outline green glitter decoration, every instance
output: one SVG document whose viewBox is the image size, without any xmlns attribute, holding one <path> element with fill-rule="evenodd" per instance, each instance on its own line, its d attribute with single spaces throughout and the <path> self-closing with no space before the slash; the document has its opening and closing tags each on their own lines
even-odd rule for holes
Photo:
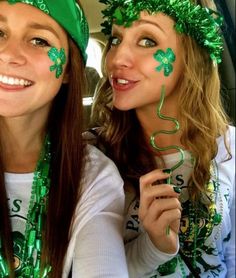
<svg viewBox="0 0 236 278">
<path fill-rule="evenodd" d="M 103 27 L 102 32 L 106 35 L 110 35 L 111 33 L 112 24 L 123 25 L 124 27 L 128 27 L 132 25 L 133 21 L 139 19 L 141 11 L 146 11 L 150 14 L 161 12 L 172 17 L 175 21 L 175 27 L 176 31 L 190 36 L 197 41 L 198 44 L 207 49 L 210 57 L 213 61 L 215 65 L 221 62 L 221 56 L 223 49 L 223 39 L 220 33 L 220 28 L 223 23 L 223 17 L 218 13 L 212 10 L 193 3 L 189 0 L 124 0 L 98 0 L 108 6 L 102 11 L 103 15 L 104 21 L 101 25 Z"/>
<path fill-rule="evenodd" d="M 54 62 L 54 63 L 55 64 L 50 66 L 50 71 L 56 71 L 56 78 L 59 78 L 63 72 L 63 65 L 64 65 L 66 61 L 66 57 L 64 48 L 61 48 L 59 51 L 57 48 L 53 47 L 48 51 L 48 55 L 50 59 Z"/>
<path fill-rule="evenodd" d="M 157 50 L 157 52 L 153 55 L 155 59 L 159 62 L 160 62 L 160 65 L 155 69 L 159 72 L 163 70 L 164 68 L 164 74 L 166 77 L 170 75 L 173 71 L 173 67 L 172 63 L 175 61 L 176 57 L 172 49 L 171 48 L 167 48 L 167 51 L 165 52 L 162 50 Z"/>
</svg>

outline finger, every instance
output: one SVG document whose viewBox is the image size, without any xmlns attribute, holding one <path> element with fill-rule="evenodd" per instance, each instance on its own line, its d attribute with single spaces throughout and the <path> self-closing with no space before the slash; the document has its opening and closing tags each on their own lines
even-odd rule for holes
<svg viewBox="0 0 236 278">
<path fill-rule="evenodd" d="M 164 199 L 163 207 L 165 207 L 169 203 L 165 201 L 168 199 L 174 198 L 178 198 L 179 197 L 179 193 L 177 193 L 171 185 L 160 185 L 156 186 L 146 186 L 144 190 L 141 193 L 140 198 L 140 202 L 139 215 L 141 220 L 144 218 L 149 211 L 151 206 L 156 199 Z"/>
<path fill-rule="evenodd" d="M 147 212 L 143 221 L 143 222 L 147 221 L 145 222 L 151 223 L 157 221 L 160 216 L 166 211 L 172 210 L 174 209 L 178 209 L 180 212 L 181 214 L 182 209 L 180 201 L 176 198 L 171 198 L 167 199 L 156 199 L 154 200 L 149 208 L 148 212 Z"/>
<path fill-rule="evenodd" d="M 164 173 L 162 169 L 156 169 L 140 177 L 139 184 L 140 182 L 140 193 L 145 186 L 153 184 L 155 181 L 160 180 L 161 180 L 165 179 L 170 176 L 170 174 L 166 173 Z"/>
<path fill-rule="evenodd" d="M 145 219 L 143 223 L 143 225 L 145 229 L 148 233 L 149 234 L 156 238 L 156 237 L 165 236 L 167 227 L 169 227 L 171 231 L 177 234 L 179 230 L 181 215 L 181 211 L 178 209 L 170 209 L 172 210 L 165 211 L 161 214 L 159 218 L 156 220 L 151 221 L 150 219 Z"/>
<path fill-rule="evenodd" d="M 140 202 L 144 205 L 148 207 L 149 207 L 151 203 L 154 199 L 161 198 L 171 198 L 175 197 L 178 198 L 181 191 L 179 188 L 179 191 L 175 189 L 179 187 L 177 187 L 171 186 L 173 185 L 161 184 L 163 185 L 158 185 L 154 186 L 150 185 L 143 188 L 142 192 L 140 192 Z"/>
<path fill-rule="evenodd" d="M 169 227 L 170 227 L 170 230 L 175 231 L 173 232 L 178 233 L 180 224 L 181 215 L 181 211 L 178 209 L 171 209 L 173 210 L 164 211 L 160 216 L 158 220 L 158 224 L 164 235 L 165 231 L 166 233 L 166 228 Z"/>
</svg>

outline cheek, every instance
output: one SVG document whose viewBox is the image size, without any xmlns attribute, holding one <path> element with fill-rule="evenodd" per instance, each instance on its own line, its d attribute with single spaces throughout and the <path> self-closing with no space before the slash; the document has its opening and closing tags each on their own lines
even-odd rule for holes
<svg viewBox="0 0 236 278">
<path fill-rule="evenodd" d="M 67 64 L 67 54 L 63 54 L 63 56 L 50 55 L 46 52 L 35 56 L 33 62 L 35 66 L 35 70 L 37 74 L 37 76 L 43 77 L 45 79 L 51 79 L 54 83 L 56 79 L 62 79 L 65 73 Z M 40 61 L 40 63 L 39 63 L 35 61 Z"/>
<path fill-rule="evenodd" d="M 46 76 L 50 77 L 52 76 L 52 72 L 50 71 L 50 67 L 52 63 L 49 59 L 50 58 L 45 57 L 47 58 L 45 59 L 46 58 L 42 59 L 41 60 L 40 66 L 36 67 L 39 69 L 37 71 L 41 76 L 48 77 Z"/>
<path fill-rule="evenodd" d="M 53 63 L 48 56 L 47 52 L 43 53 L 35 54 L 36 53 L 32 54 L 29 51 L 28 53 L 28 60 L 31 61 L 32 66 L 35 68 L 35 72 L 39 75 L 44 75 L 42 76 L 50 75 L 50 67 Z M 39 62 L 40 60 L 40 64 Z"/>
</svg>

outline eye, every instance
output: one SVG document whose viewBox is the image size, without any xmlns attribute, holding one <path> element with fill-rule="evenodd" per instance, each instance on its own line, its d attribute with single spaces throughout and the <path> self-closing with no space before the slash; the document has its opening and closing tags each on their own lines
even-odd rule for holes
<svg viewBox="0 0 236 278">
<path fill-rule="evenodd" d="M 121 41 L 118 37 L 112 36 L 109 40 L 109 42 L 110 46 L 114 46 L 119 45 Z"/>
<path fill-rule="evenodd" d="M 5 33 L 1 30 L 0 31 L 0 38 L 4 38 L 5 37 Z"/>
<path fill-rule="evenodd" d="M 150 47 L 154 47 L 158 45 L 157 44 L 153 39 L 148 38 L 144 38 L 142 39 L 138 42 L 138 46 L 139 45 L 143 47 L 148 47 L 146 48 Z"/>
<path fill-rule="evenodd" d="M 31 42 L 34 46 L 43 47 L 50 47 L 50 45 L 45 39 L 39 38 L 33 38 L 31 41 Z"/>
</svg>

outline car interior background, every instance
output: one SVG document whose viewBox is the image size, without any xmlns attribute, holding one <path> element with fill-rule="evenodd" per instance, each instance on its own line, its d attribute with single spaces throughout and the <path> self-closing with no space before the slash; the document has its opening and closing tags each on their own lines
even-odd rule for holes
<svg viewBox="0 0 236 278">
<path fill-rule="evenodd" d="M 101 28 L 102 16 L 101 11 L 105 6 L 97 0 L 80 0 L 83 6 L 87 17 L 90 29 L 90 36 L 89 45 L 87 51 L 88 57 L 88 61 L 86 65 L 86 75 L 88 79 L 88 92 L 84 96 L 83 104 L 84 106 L 84 130 L 91 126 L 89 126 L 91 110 L 91 106 L 98 82 L 102 78 L 101 67 L 102 52 L 105 46 L 107 38 L 101 32 Z M 220 12 L 224 17 L 225 25 L 221 28 L 224 36 L 224 51 L 222 59 L 222 62 L 219 67 L 220 77 L 221 75 L 222 98 L 226 111 L 234 125 L 236 124 L 235 111 L 235 86 L 236 88 L 235 80 L 236 50 L 235 11 L 235 0 L 214 0 L 217 7 Z"/>
</svg>

